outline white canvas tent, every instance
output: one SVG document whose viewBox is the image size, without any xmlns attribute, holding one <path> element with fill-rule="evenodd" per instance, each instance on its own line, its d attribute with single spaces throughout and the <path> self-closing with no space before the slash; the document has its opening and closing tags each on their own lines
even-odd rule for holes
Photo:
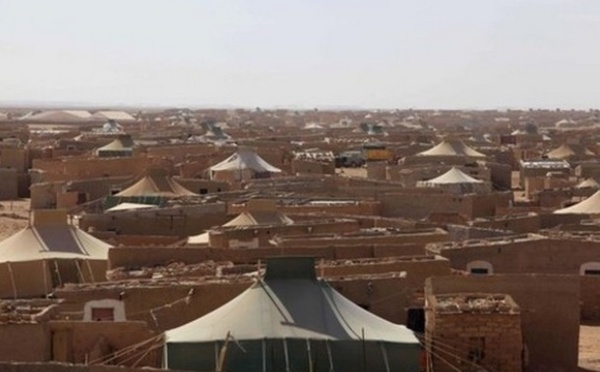
<svg viewBox="0 0 600 372">
<path fill-rule="evenodd" d="M 577 214 L 596 215 L 600 214 L 600 190 L 588 198 L 578 203 L 568 207 L 554 211 L 555 214 Z"/>
<path fill-rule="evenodd" d="M 33 221 L 29 226 L 0 243 L 0 298 L 12 297 L 17 298 L 47 295 L 54 287 L 69 282 L 73 283 L 103 281 L 105 277 L 109 245 L 68 223 L 66 211 L 62 210 L 36 210 L 33 216 Z"/>
<path fill-rule="evenodd" d="M 260 211 L 250 211 L 246 212 L 243 212 L 223 225 L 224 227 L 239 226 L 273 225 L 287 225 L 292 224 L 295 222 L 287 216 L 278 212 Z M 207 232 L 201 234 L 189 237 L 187 240 L 187 244 L 194 245 L 204 245 L 209 243 L 209 233 Z"/>
<path fill-rule="evenodd" d="M 452 167 L 449 171 L 435 178 L 425 181 L 421 181 L 417 183 L 417 187 L 432 187 L 446 189 L 446 190 L 458 193 L 463 193 L 484 192 L 489 191 L 489 185 L 484 182 L 484 181 L 476 179 L 466 174 L 456 167 Z"/>
<path fill-rule="evenodd" d="M 76 110 L 49 110 L 21 118 L 21 120 L 25 120 L 33 122 L 53 123 L 76 122 L 81 122 L 90 121 L 91 115 L 88 111 Z"/>
<path fill-rule="evenodd" d="M 196 194 L 182 186 L 165 172 L 159 169 L 153 169 L 148 171 L 146 175 L 137 182 L 131 186 L 114 195 L 116 197 L 165 197 L 170 198 L 182 196 L 196 196 Z"/>
<path fill-rule="evenodd" d="M 546 154 L 547 158 L 552 159 L 559 159 L 566 160 L 572 158 L 581 158 L 595 156 L 595 154 L 591 151 L 585 147 L 580 145 L 574 145 L 564 144 L 559 147 L 551 151 Z"/>
<path fill-rule="evenodd" d="M 236 152 L 226 159 L 210 168 L 210 173 L 211 179 L 227 179 L 239 181 L 240 180 L 246 180 L 254 178 L 262 178 L 267 177 L 273 173 L 280 173 L 282 170 L 271 165 L 263 159 L 255 152 L 247 148 L 239 148 Z"/>
<path fill-rule="evenodd" d="M 434 147 L 422 152 L 418 153 L 417 156 L 463 156 L 473 158 L 484 158 L 485 155 L 466 145 L 463 141 L 459 140 L 445 140 L 440 143 Z"/>
<path fill-rule="evenodd" d="M 99 148 L 95 152 L 96 156 L 101 157 L 129 157 L 133 155 L 133 142 L 130 137 L 122 136 Z"/>
<path fill-rule="evenodd" d="M 265 277 L 225 305 L 194 321 L 165 333 L 165 367 L 172 369 L 203 371 L 218 370 L 256 372 L 293 371 L 362 371 L 366 364 L 371 372 L 395 371 L 419 371 L 419 344 L 414 334 L 404 326 L 391 323 L 374 315 L 348 300 L 325 282 L 316 278 L 313 259 L 302 257 L 280 257 L 268 259 Z M 229 345 L 223 364 L 219 366 L 218 352 L 226 341 L 234 340 Z"/>
<path fill-rule="evenodd" d="M 124 122 L 133 122 L 136 120 L 133 116 L 126 112 L 122 111 L 96 111 L 92 116 L 93 119 L 98 120 L 112 120 Z"/>
<path fill-rule="evenodd" d="M 600 184 L 594 179 L 593 178 L 589 178 L 585 180 L 584 180 L 574 187 L 580 189 L 589 188 L 600 188 Z"/>
<path fill-rule="evenodd" d="M 112 207 L 105 210 L 106 213 L 125 211 L 133 210 L 157 208 L 157 206 L 155 205 L 144 204 L 138 203 L 132 203 L 124 202 Z"/>
<path fill-rule="evenodd" d="M 135 183 L 129 187 L 113 195 L 107 196 L 105 200 L 105 209 L 109 209 L 121 203 L 129 203 L 155 205 L 162 205 L 169 200 L 177 198 L 188 197 L 194 197 L 198 195 L 187 189 L 167 174 L 166 170 L 159 168 L 153 168 L 147 170 L 145 175 Z"/>
</svg>

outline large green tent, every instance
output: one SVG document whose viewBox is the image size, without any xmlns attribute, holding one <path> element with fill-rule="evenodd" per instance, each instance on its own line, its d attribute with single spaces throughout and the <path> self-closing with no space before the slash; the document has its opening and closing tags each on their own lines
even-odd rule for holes
<svg viewBox="0 0 600 372">
<path fill-rule="evenodd" d="M 172 369 L 200 371 L 255 372 L 296 371 L 343 371 L 347 372 L 358 371 L 419 371 L 419 343 L 413 333 L 405 327 L 389 322 L 374 315 L 348 300 L 322 280 L 316 278 L 313 258 L 299 257 L 269 258 L 265 276 L 236 298 L 211 313 L 178 328 L 166 332 L 164 353 L 165 367 Z"/>
</svg>

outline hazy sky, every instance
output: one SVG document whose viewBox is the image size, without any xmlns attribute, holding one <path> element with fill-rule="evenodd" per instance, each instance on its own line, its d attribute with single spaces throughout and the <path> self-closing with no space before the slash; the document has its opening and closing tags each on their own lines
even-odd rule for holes
<svg viewBox="0 0 600 372">
<path fill-rule="evenodd" d="M 130 104 L 269 106 L 354 106 L 380 108 L 491 108 L 495 107 L 600 108 L 600 0 L 370 0 L 211 0 L 0 0 L 0 101 L 37 101 Z"/>
</svg>

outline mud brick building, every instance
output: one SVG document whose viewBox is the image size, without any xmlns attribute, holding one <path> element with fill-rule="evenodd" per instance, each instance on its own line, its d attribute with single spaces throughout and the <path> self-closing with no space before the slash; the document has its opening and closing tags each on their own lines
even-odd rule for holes
<svg viewBox="0 0 600 372">
<path fill-rule="evenodd" d="M 454 371 L 456 366 L 462 371 L 477 371 L 486 370 L 514 372 L 522 370 L 523 341 L 522 343 L 520 308 L 508 294 L 447 294 L 436 296 L 428 296 L 426 307 L 426 347 L 428 351 L 430 367 L 437 372 Z"/>
</svg>

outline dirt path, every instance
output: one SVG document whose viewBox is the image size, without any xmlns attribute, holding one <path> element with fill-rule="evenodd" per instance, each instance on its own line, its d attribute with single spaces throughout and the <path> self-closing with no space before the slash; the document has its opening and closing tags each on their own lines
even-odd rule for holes
<svg viewBox="0 0 600 372">
<path fill-rule="evenodd" d="M 580 332 L 579 355 L 579 366 L 585 370 L 590 371 L 600 371 L 600 324 L 596 325 L 580 325 Z"/>
</svg>

